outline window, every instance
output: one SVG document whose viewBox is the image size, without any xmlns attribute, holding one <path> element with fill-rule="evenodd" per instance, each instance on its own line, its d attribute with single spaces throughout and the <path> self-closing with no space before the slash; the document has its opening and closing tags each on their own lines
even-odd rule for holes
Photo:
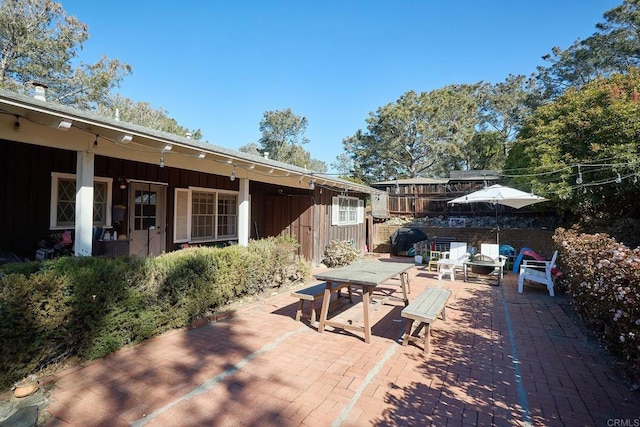
<svg viewBox="0 0 640 427">
<path fill-rule="evenodd" d="M 218 198 L 218 237 L 237 237 L 237 196 L 228 194 L 220 194 Z"/>
<path fill-rule="evenodd" d="M 51 195 L 51 202 L 50 225 L 50 229 L 65 229 L 75 227 L 76 176 L 73 174 L 67 174 L 52 172 Z M 111 225 L 111 214 L 110 210 L 112 189 L 112 178 L 94 177 L 93 224 L 97 226 L 106 225 Z"/>
<path fill-rule="evenodd" d="M 238 221 L 238 198 L 237 193 L 199 188 L 191 188 L 187 189 L 175 189 L 174 243 L 191 242 L 201 242 L 232 239 L 237 239 Z"/>
<path fill-rule="evenodd" d="M 334 196 L 332 199 L 332 225 L 352 225 L 359 224 L 364 222 L 364 201 L 357 198 L 344 196 Z"/>
</svg>

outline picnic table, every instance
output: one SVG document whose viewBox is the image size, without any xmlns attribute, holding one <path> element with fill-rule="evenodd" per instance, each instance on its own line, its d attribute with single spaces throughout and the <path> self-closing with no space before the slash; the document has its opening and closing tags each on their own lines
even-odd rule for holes
<svg viewBox="0 0 640 427">
<path fill-rule="evenodd" d="M 403 295 L 402 300 L 407 307 L 408 303 L 407 289 L 409 284 L 407 271 L 413 267 L 413 263 L 379 261 L 375 260 L 361 260 L 347 266 L 330 270 L 314 275 L 316 279 L 326 282 L 319 322 L 318 332 L 322 333 L 326 325 L 364 333 L 364 339 L 366 343 L 370 343 L 371 332 L 370 313 L 374 289 L 395 277 L 399 277 Z M 328 319 L 328 315 L 331 293 L 336 287 L 331 284 L 335 282 L 345 285 L 357 286 L 362 288 L 363 310 L 363 326 L 360 326 Z"/>
</svg>

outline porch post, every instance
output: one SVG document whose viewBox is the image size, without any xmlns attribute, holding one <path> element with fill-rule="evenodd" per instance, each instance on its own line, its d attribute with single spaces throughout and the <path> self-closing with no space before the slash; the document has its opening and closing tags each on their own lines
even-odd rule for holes
<svg viewBox="0 0 640 427">
<path fill-rule="evenodd" d="M 75 229 L 75 235 L 74 250 L 76 256 L 91 256 L 92 252 L 93 223 L 94 163 L 95 157 L 94 153 L 82 151 L 77 151 L 76 181 Z"/>
<path fill-rule="evenodd" d="M 239 206 L 238 217 L 238 244 L 242 246 L 248 246 L 250 232 L 250 214 L 249 191 L 249 184 L 250 180 L 246 178 L 239 178 L 239 198 L 238 202 Z"/>
</svg>

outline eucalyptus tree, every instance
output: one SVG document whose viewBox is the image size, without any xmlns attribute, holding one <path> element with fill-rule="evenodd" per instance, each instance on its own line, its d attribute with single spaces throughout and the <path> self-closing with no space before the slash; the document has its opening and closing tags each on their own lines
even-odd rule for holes
<svg viewBox="0 0 640 427">
<path fill-rule="evenodd" d="M 105 55 L 93 65 L 77 61 L 79 52 L 89 36 L 87 26 L 72 16 L 67 16 L 61 5 L 51 0 L 0 0 L 0 87 L 17 92 L 29 91 L 31 83 L 35 82 L 48 86 L 47 99 L 53 101 L 83 109 L 92 109 L 101 104 L 108 104 L 108 97 L 111 90 L 119 85 L 122 79 L 132 71 L 130 66 L 115 59 L 108 59 Z"/>
</svg>

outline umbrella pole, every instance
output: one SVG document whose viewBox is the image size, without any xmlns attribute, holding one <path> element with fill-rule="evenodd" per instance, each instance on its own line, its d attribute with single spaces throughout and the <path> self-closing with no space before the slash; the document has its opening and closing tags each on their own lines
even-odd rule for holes
<svg viewBox="0 0 640 427">
<path fill-rule="evenodd" d="M 498 252 L 500 249 L 500 229 L 498 217 L 498 203 L 495 203 L 495 207 L 496 223 L 496 228 L 497 226 L 496 233 L 497 233 L 496 237 L 498 248 Z"/>
</svg>

